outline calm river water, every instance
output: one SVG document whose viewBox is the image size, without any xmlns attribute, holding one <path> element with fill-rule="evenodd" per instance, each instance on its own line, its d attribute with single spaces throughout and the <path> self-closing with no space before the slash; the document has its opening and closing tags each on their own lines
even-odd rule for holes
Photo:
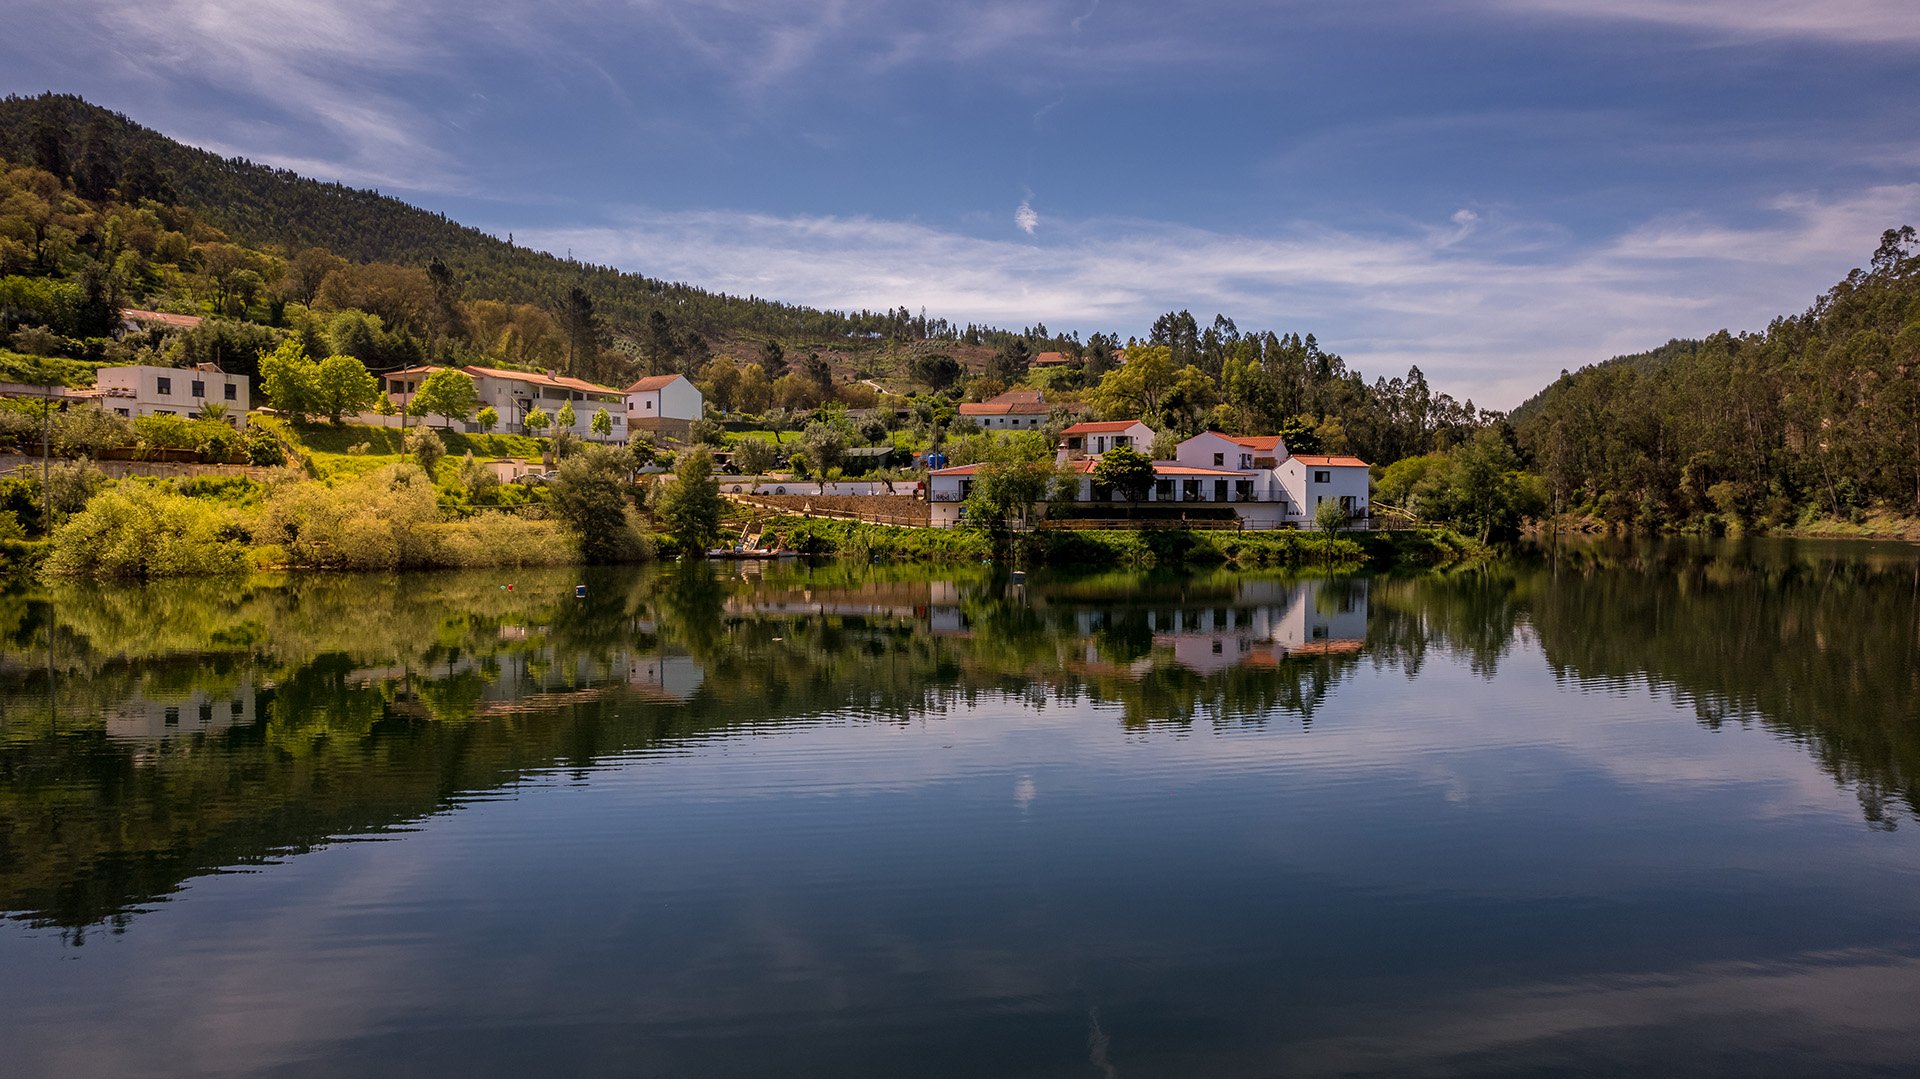
<svg viewBox="0 0 1920 1079">
<path fill-rule="evenodd" d="M 1920 560 L 1909 548 L 1785 543 L 1574 550 L 1481 574 L 1321 581 L 1241 574 L 996 577 L 860 567 L 732 566 L 58 588 L 0 595 L 0 1071 L 8 1075 L 507 1075 L 1134 1076 L 1501 1073 L 1915 1074 L 1920 1050 Z"/>
</svg>

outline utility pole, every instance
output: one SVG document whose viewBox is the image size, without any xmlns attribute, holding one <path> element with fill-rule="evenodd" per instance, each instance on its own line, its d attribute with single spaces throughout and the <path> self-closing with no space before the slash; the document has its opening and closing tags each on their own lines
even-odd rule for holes
<svg viewBox="0 0 1920 1079">
<path fill-rule="evenodd" d="M 44 383 L 43 387 L 42 432 L 42 471 L 43 521 L 46 531 L 50 535 L 53 529 L 53 521 L 50 486 L 50 445 L 51 383 Z"/>
</svg>

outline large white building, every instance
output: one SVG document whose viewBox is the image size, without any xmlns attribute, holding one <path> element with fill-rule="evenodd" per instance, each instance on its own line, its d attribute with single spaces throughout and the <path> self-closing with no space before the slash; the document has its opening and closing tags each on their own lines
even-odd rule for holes
<svg viewBox="0 0 1920 1079">
<path fill-rule="evenodd" d="M 643 377 L 627 387 L 623 396 L 628 429 L 636 432 L 643 431 L 685 439 L 690 434 L 692 422 L 704 415 L 704 399 L 700 390 L 682 374 Z"/>
<path fill-rule="evenodd" d="M 493 406 L 499 418 L 499 430 L 511 433 L 529 433 L 550 436 L 558 433 L 558 416 L 562 408 L 571 405 L 574 413 L 573 433 L 584 439 L 603 439 L 590 428 L 595 412 L 606 409 L 613 429 L 604 439 L 623 443 L 627 437 L 625 398 L 620 390 L 565 376 L 473 366 L 455 368 L 475 380 L 478 397 L 477 408 Z M 445 367 L 428 365 L 389 373 L 385 378 L 387 394 L 400 408 L 406 408 L 429 376 Z M 541 431 L 531 431 L 525 425 L 526 418 L 536 407 L 545 413 L 550 424 Z M 447 417 L 428 416 L 427 422 L 451 423 Z M 463 428 L 472 429 L 471 422 L 459 422 Z"/>
<path fill-rule="evenodd" d="M 220 406 L 225 420 L 236 428 L 243 427 L 250 406 L 249 379 L 245 375 L 227 374 L 211 363 L 188 368 L 174 368 L 146 365 L 136 365 L 100 368 L 95 378 L 102 408 L 129 419 L 152 415 L 169 415 L 192 419 L 204 414 L 209 403 Z"/>
<path fill-rule="evenodd" d="M 1227 504 L 1244 528 L 1314 527 L 1316 508 L 1326 499 L 1337 499 L 1351 521 L 1364 522 L 1369 512 L 1370 467 L 1356 456 L 1290 455 L 1280 436 L 1236 437 L 1208 431 L 1179 443 L 1173 460 L 1153 462 L 1154 482 L 1143 503 L 1197 505 Z M 1097 483 L 1094 474 L 1101 454 L 1118 447 L 1150 447 L 1155 433 L 1141 421 L 1105 421 L 1076 425 L 1065 432 L 1055 462 L 1079 474 L 1073 500 L 1084 503 L 1119 503 L 1122 497 Z M 932 525 L 949 528 L 961 522 L 979 466 L 967 465 L 930 472 L 927 491 Z"/>
</svg>

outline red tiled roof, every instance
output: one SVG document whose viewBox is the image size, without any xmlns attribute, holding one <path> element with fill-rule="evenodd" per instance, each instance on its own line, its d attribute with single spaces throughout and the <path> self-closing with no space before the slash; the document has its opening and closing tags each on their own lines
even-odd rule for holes
<svg viewBox="0 0 1920 1079">
<path fill-rule="evenodd" d="M 1051 411 L 1039 390 L 1007 391 L 985 402 L 961 404 L 957 412 L 962 415 L 1045 415 Z"/>
<path fill-rule="evenodd" d="M 1245 437 L 1230 436 L 1218 431 L 1210 430 L 1202 433 L 1211 435 L 1258 452 L 1276 452 L 1282 444 L 1282 437 L 1277 435 Z"/>
<path fill-rule="evenodd" d="M 1369 463 L 1357 457 L 1348 455 L 1336 455 L 1332 456 L 1318 455 L 1295 454 L 1290 459 L 1297 460 L 1306 465 L 1322 467 L 1369 467 Z"/>
<path fill-rule="evenodd" d="M 627 387 L 625 392 L 630 394 L 634 393 L 654 391 L 661 389 L 684 376 L 676 374 L 643 377 Z"/>
<path fill-rule="evenodd" d="M 390 378 L 417 375 L 429 375 L 435 372 L 448 369 L 439 365 L 429 364 L 385 373 L 385 377 Z"/>
<path fill-rule="evenodd" d="M 1125 432 L 1137 424 L 1143 424 L 1141 420 L 1126 420 L 1122 421 L 1090 421 L 1077 423 L 1065 429 L 1063 434 L 1092 434 Z"/>
<path fill-rule="evenodd" d="M 1048 351 L 1039 353 L 1032 358 L 1031 366 L 1060 366 L 1070 364 L 1073 360 L 1066 354 L 1059 351 Z"/>
<path fill-rule="evenodd" d="M 472 376 L 522 382 L 538 386 L 550 386 L 598 394 L 621 395 L 621 390 L 588 382 L 568 376 L 551 376 L 538 373 L 514 371 L 477 366 L 467 366 L 461 370 Z"/>
<path fill-rule="evenodd" d="M 139 322 L 151 322 L 186 329 L 190 329 L 199 325 L 203 319 L 199 316 L 170 313 L 139 309 L 121 309 L 120 314 L 123 319 Z"/>
<path fill-rule="evenodd" d="M 979 466 L 975 464 L 970 464 L 943 469 L 930 471 L 928 476 L 970 476 L 975 474 Z"/>
</svg>

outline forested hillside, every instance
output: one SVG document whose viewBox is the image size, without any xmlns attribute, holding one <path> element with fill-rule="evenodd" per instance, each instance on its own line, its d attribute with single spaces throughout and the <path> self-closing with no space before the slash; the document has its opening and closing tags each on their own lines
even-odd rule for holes
<svg viewBox="0 0 1920 1079">
<path fill-rule="evenodd" d="M 1514 416 L 1520 445 L 1543 478 L 1555 509 L 1590 512 L 1610 522 L 1659 528 L 1707 519 L 1760 527 L 1788 526 L 1814 514 L 1847 519 L 1877 509 L 1920 516 L 1920 259 L 1913 227 L 1887 230 L 1866 269 L 1856 269 L 1801 315 L 1777 318 L 1763 333 L 1719 333 L 1702 342 L 1675 342 L 1646 356 L 1620 359 L 1565 375 Z"/>
<path fill-rule="evenodd" d="M 528 250 L 392 198 L 189 147 L 74 96 L 49 95 L 0 98 L 0 156 L 68 178 L 81 198 L 98 201 L 115 194 L 131 204 L 146 199 L 185 207 L 241 244 L 291 253 L 318 247 L 357 263 L 376 262 L 423 268 L 438 258 L 474 297 L 519 304 L 555 305 L 575 286 L 583 289 L 616 334 L 640 336 L 658 311 L 677 334 L 713 338 L 751 334 L 796 342 L 864 336 L 940 335 L 953 329 L 904 311 L 844 315 L 756 298 L 737 298 Z"/>
</svg>

